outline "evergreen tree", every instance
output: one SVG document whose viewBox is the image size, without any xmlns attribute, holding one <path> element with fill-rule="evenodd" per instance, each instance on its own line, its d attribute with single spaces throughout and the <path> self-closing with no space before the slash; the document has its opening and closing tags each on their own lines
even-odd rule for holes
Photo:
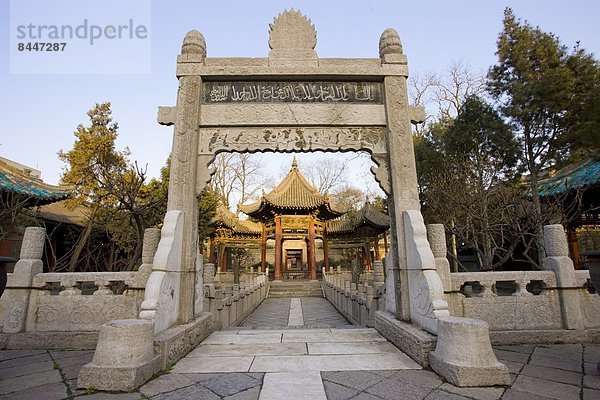
<svg viewBox="0 0 600 400">
<path fill-rule="evenodd" d="M 544 168 L 567 159 L 575 150 L 571 145 L 578 142 L 574 136 L 584 132 L 577 127 L 587 124 L 585 113 L 581 111 L 590 107 L 590 97 L 598 83 L 598 66 L 596 61 L 582 50 L 577 48 L 570 52 L 555 36 L 516 18 L 511 9 L 507 8 L 504 13 L 503 30 L 499 35 L 497 53 L 498 61 L 488 72 L 488 87 L 491 94 L 499 103 L 501 112 L 510 122 L 518 135 L 524 154 L 524 165 L 529 173 L 531 194 L 536 216 L 539 223 L 537 229 L 538 262 L 541 266 L 545 257 L 542 233 L 542 215 L 538 185 L 540 171 Z"/>
</svg>

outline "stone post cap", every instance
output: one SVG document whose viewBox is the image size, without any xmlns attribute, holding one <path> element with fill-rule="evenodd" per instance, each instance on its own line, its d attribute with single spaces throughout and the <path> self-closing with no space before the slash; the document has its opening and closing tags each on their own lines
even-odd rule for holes
<svg viewBox="0 0 600 400">
<path fill-rule="evenodd" d="M 426 227 L 427 231 L 427 235 L 430 246 L 435 258 L 445 258 L 447 250 L 445 233 L 444 224 L 428 224 Z"/>
<path fill-rule="evenodd" d="M 563 226 L 559 224 L 553 225 L 547 225 L 543 227 L 544 235 L 544 242 L 546 253 L 548 257 L 564 256 L 568 256 L 568 246 L 566 237 Z"/>
<path fill-rule="evenodd" d="M 41 259 L 43 252 L 46 235 L 45 229 L 41 227 L 27 227 L 25 231 L 20 252 L 20 259 L 32 259 L 37 260 Z"/>
</svg>

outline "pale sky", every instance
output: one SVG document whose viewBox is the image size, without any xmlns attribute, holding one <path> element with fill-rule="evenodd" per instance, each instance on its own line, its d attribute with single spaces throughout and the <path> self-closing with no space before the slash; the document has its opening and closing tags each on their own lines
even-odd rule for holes
<svg viewBox="0 0 600 400">
<path fill-rule="evenodd" d="M 266 57 L 268 53 L 268 24 L 283 10 L 293 7 L 309 17 L 315 25 L 318 37 L 317 50 L 319 57 L 378 57 L 378 42 L 380 34 L 388 27 L 395 28 L 400 35 L 411 73 L 442 72 L 453 60 L 464 60 L 476 71 L 485 71 L 494 63 L 497 37 L 502 28 L 503 9 L 510 5 L 517 16 L 556 34 L 569 47 L 580 41 L 581 46 L 597 56 L 600 52 L 600 29 L 597 20 L 600 13 L 600 2 L 596 0 L 581 0 L 461 1 L 360 1 L 356 0 L 256 1 L 241 0 L 185 1 L 151 1 L 151 20 L 150 29 L 151 51 L 150 73 L 135 74 L 10 74 L 10 0 L 0 0 L 0 52 L 3 56 L 0 69 L 0 155 L 41 170 L 44 181 L 57 184 L 62 166 L 56 155 L 59 150 L 70 150 L 74 141 L 73 133 L 78 123 L 88 124 L 86 112 L 97 102 L 112 101 L 113 116 L 119 124 L 118 148 L 130 147 L 132 160 L 148 165 L 149 176 L 157 176 L 170 151 L 172 128 L 159 126 L 156 122 L 156 110 L 159 105 L 175 105 L 177 86 L 175 74 L 176 55 L 180 52 L 181 42 L 187 31 L 197 28 L 206 38 L 208 57 Z M 269 161 L 289 166 L 292 155 L 284 154 Z M 52 1 L 26 0 L 51 7 Z M 273 170 L 280 170 L 280 165 L 273 165 Z M 94 1 L 100 8 L 104 2 Z M 300 166 L 305 158 L 299 157 Z"/>
</svg>

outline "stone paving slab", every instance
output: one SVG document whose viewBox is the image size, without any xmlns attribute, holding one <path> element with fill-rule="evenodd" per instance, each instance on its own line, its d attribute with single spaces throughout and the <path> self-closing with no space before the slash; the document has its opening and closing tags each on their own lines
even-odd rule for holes
<svg viewBox="0 0 600 400">
<path fill-rule="evenodd" d="M 262 391 L 261 389 L 260 400 L 278 400 L 291 398 L 290 394 L 293 393 L 293 400 L 327 400 L 324 387 L 319 372 L 313 371 L 308 371 L 301 374 L 294 372 L 289 373 L 281 372 L 267 373 L 265 376 Z"/>
<path fill-rule="evenodd" d="M 41 372 L 23 376 L 0 380 L 0 394 L 7 394 L 28 389 L 39 386 L 52 383 L 62 382 L 62 378 L 58 370 L 53 370 Z"/>
<path fill-rule="evenodd" d="M 213 344 L 251 344 L 274 343 L 282 343 L 282 334 L 278 333 L 263 332 L 261 335 L 241 335 L 219 332 L 215 332 L 202 342 L 204 345 Z"/>
<path fill-rule="evenodd" d="M 582 372 L 582 360 L 564 359 L 553 357 L 549 357 L 533 354 L 530 359 L 529 364 L 552 368 L 560 369 L 577 372 Z"/>
<path fill-rule="evenodd" d="M 551 381 L 543 379 L 531 377 L 524 375 L 520 375 L 516 380 L 512 386 L 513 390 L 535 394 L 561 400 L 568 400 L 579 399 L 581 390 L 580 387 Z"/>
<path fill-rule="evenodd" d="M 399 351 L 394 345 L 388 342 L 378 341 L 372 342 L 351 342 L 329 343 L 307 343 L 308 349 L 308 354 L 312 355 L 339 354 L 366 354 L 389 353 L 395 353 Z"/>
<path fill-rule="evenodd" d="M 382 341 L 387 342 L 375 329 L 372 328 L 367 330 L 333 330 L 329 333 L 307 333 L 302 330 L 293 330 L 283 333 L 282 343 L 291 342 L 324 343 L 335 342 L 335 343 L 344 342 Z"/>
<path fill-rule="evenodd" d="M 254 356 L 261 355 L 304 355 L 308 354 L 306 344 L 304 343 L 279 343 L 253 344 L 216 344 L 202 345 L 197 348 L 187 355 L 190 358 L 211 356 L 215 355 L 224 356 L 239 356 L 250 355 Z"/>
<path fill-rule="evenodd" d="M 230 357 L 214 356 L 207 357 L 184 358 L 177 363 L 173 369 L 173 373 L 200 373 L 249 372 L 251 364 L 253 363 L 255 357 L 251 356 Z"/>
<path fill-rule="evenodd" d="M 542 367 L 535 365 L 525 365 L 521 371 L 521 374 L 529 376 L 548 380 L 556 382 L 569 384 L 574 385 L 580 385 L 582 380 L 582 374 L 576 372 L 552 368 Z"/>
<path fill-rule="evenodd" d="M 265 332 L 274 334 L 276 333 L 281 335 L 288 332 L 292 329 L 296 330 L 300 327 L 294 327 L 296 328 L 276 329 L 271 329 L 267 330 L 261 329 L 241 330 L 237 331 L 237 335 L 263 335 Z M 302 332 L 309 334 L 320 333 L 331 333 L 333 329 L 329 328 L 301 328 Z"/>
<path fill-rule="evenodd" d="M 403 369 L 421 369 L 421 366 L 405 355 L 401 353 L 399 354 L 364 354 L 338 355 L 290 356 L 256 356 L 252 365 L 251 372 L 282 372 L 305 371 L 336 371 L 359 370 Z"/>
</svg>

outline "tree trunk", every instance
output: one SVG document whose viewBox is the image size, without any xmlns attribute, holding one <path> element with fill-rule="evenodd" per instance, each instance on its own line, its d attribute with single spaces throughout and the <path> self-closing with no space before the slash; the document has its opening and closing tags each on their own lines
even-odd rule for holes
<svg viewBox="0 0 600 400">
<path fill-rule="evenodd" d="M 97 207 L 93 207 L 87 222 L 87 224 L 79 238 L 76 246 L 70 259 L 69 266 L 69 272 L 74 272 L 77 266 L 78 260 L 88 240 L 92 230 L 97 210 Z"/>
<path fill-rule="evenodd" d="M 143 240 L 144 230 L 143 222 L 140 215 L 134 213 L 133 218 L 136 230 L 136 246 L 134 252 L 127 265 L 126 268 L 127 271 L 133 271 L 136 264 L 140 258 L 142 253 Z"/>
<path fill-rule="evenodd" d="M 543 227 L 541 207 L 539 192 L 538 178 L 536 169 L 531 169 L 531 178 L 530 182 L 531 182 L 532 199 L 534 207 L 536 222 L 536 244 L 538 260 L 539 269 L 544 269 L 544 264 L 546 255 L 545 250 L 543 236 Z"/>
</svg>

